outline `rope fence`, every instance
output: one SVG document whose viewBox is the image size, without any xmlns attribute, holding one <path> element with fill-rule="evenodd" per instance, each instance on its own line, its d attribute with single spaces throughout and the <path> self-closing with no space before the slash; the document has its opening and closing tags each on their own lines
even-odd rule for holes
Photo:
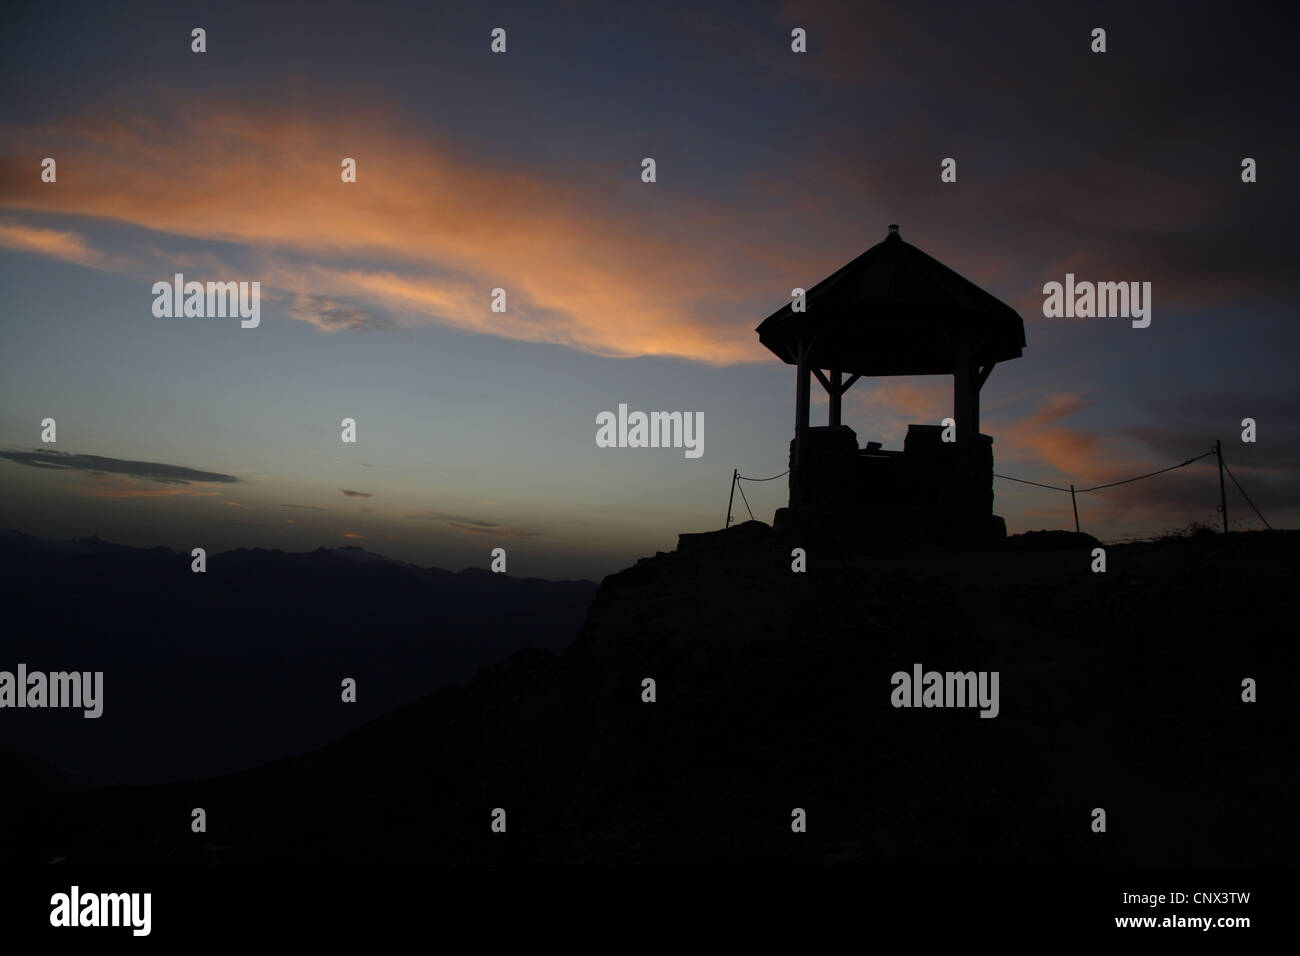
<svg viewBox="0 0 1300 956">
<path fill-rule="evenodd" d="M 750 516 L 751 521 L 756 519 L 748 503 L 741 481 L 766 482 L 778 479 L 789 474 L 789 469 L 777 475 L 767 478 L 751 478 L 744 476 L 739 476 L 738 470 L 733 469 L 733 477 L 731 494 L 729 500 L 726 527 L 730 527 L 732 507 L 734 500 L 734 493 L 737 487 L 740 488 L 742 499 Z"/>
<path fill-rule="evenodd" d="M 1077 496 L 1123 485 L 1164 474 L 1190 465 L 1210 456 L 1217 457 L 1219 468 L 1220 503 L 1215 509 L 1222 513 L 1224 533 L 1228 531 L 1228 519 L 1223 477 L 1225 473 L 1266 528 L 1272 528 L 1228 467 L 1222 456 L 1221 442 L 1217 441 L 1215 447 L 1201 454 L 1170 466 L 1130 478 L 1084 488 L 1076 488 L 1072 483 L 1068 488 L 995 473 L 995 478 L 1055 491 L 1065 492 L 1071 495 L 1076 531 L 1080 531 L 1078 513 Z M 789 470 L 768 478 L 752 478 L 739 475 L 738 469 L 734 469 L 725 528 L 731 525 L 735 491 L 738 487 L 751 520 L 756 520 L 745 494 L 742 482 L 769 482 L 789 475 Z"/>
<path fill-rule="evenodd" d="M 745 510 L 749 512 L 749 520 L 756 523 L 758 519 L 754 517 L 754 510 L 749 505 L 749 498 L 745 498 L 745 485 L 741 485 L 741 481 L 775 481 L 781 477 L 787 476 L 790 472 L 789 468 L 778 475 L 773 475 L 768 479 L 752 479 L 741 474 L 736 468 L 732 468 L 732 493 L 727 502 L 727 528 L 731 527 L 731 510 L 732 502 L 736 500 L 736 489 L 740 487 L 740 499 L 745 502 Z"/>
<path fill-rule="evenodd" d="M 1077 488 L 1072 484 L 1067 488 L 1035 482 L 995 473 L 993 477 L 1071 494 L 1077 533 L 1080 529 L 1077 504 L 1077 495 L 1115 487 L 1164 474 L 1189 465 L 1213 455 L 1218 459 L 1220 486 L 1220 503 L 1217 509 L 1222 515 L 1224 533 L 1228 532 L 1228 516 L 1223 484 L 1223 476 L 1225 471 L 1265 527 L 1272 530 L 1270 525 L 1233 475 L 1223 459 L 1221 445 L 1217 440 L 1215 447 L 1199 455 L 1170 466 L 1130 478 L 1084 488 Z"/>
<path fill-rule="evenodd" d="M 1237 480 L 1228 467 L 1225 462 L 1221 462 L 1224 470 L 1232 480 L 1234 484 L 1255 513 L 1269 530 L 1273 530 L 1267 521 L 1259 511 Z"/>
</svg>

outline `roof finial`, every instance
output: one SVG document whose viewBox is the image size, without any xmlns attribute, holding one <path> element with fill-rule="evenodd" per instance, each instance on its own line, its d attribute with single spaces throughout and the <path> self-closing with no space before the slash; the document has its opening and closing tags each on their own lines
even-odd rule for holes
<svg viewBox="0 0 1300 956">
<path fill-rule="evenodd" d="M 898 224 L 890 224 L 888 227 L 888 238 L 902 239 L 899 233 L 899 228 Z"/>
</svg>

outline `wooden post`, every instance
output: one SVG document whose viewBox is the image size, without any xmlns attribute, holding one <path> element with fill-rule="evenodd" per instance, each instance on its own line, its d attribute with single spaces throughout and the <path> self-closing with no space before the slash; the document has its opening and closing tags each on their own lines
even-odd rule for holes
<svg viewBox="0 0 1300 956">
<path fill-rule="evenodd" d="M 983 387 L 996 363 L 991 362 L 982 368 L 977 365 L 974 368 L 974 385 L 972 419 L 972 425 L 975 435 L 980 433 L 980 395 Z"/>
<path fill-rule="evenodd" d="M 1079 521 L 1077 509 L 1077 503 L 1074 484 L 1069 485 L 1072 498 L 1072 503 L 1074 511 L 1074 517 L 1076 528 L 1076 534 L 1080 531 Z"/>
<path fill-rule="evenodd" d="M 1228 533 L 1228 518 L 1226 506 L 1226 499 L 1223 474 L 1224 469 L 1221 448 L 1221 441 L 1216 439 L 1216 457 L 1218 462 L 1219 472 L 1219 477 L 1220 497 L 1221 501 L 1220 508 L 1223 518 L 1223 530 L 1225 534 Z"/>
<path fill-rule="evenodd" d="M 956 435 L 959 446 L 967 444 L 970 438 L 971 394 L 973 385 L 971 371 L 969 335 L 963 330 L 955 351 L 954 374 L 954 419 L 956 423 Z"/>
<path fill-rule="evenodd" d="M 954 350 L 954 417 L 956 428 L 955 468 L 952 480 L 951 492 L 963 510 L 973 507 L 975 488 L 973 469 L 975 439 L 970 430 L 970 406 L 973 383 L 971 375 L 970 342 L 968 333 L 963 328 Z"/>
<path fill-rule="evenodd" d="M 830 374 L 830 389 L 828 390 L 829 408 L 828 425 L 833 426 L 839 426 L 842 422 L 842 396 L 843 392 L 841 371 L 831 369 Z"/>
<path fill-rule="evenodd" d="M 738 473 L 738 469 L 733 469 L 733 479 L 729 496 L 729 501 L 728 505 L 726 523 L 724 529 L 729 528 L 731 517 L 732 508 L 734 500 L 734 492 Z"/>
<path fill-rule="evenodd" d="M 809 427 L 809 412 L 811 375 L 809 367 L 805 360 L 801 360 L 797 367 L 796 422 L 796 431 L 799 436 Z"/>
<path fill-rule="evenodd" d="M 811 375 L 806 354 L 801 357 L 797 369 L 796 420 L 796 459 L 792 466 L 800 469 L 804 465 L 805 445 L 805 434 L 809 426 Z"/>
<path fill-rule="evenodd" d="M 790 504 L 792 508 L 802 503 L 805 487 L 803 479 L 807 453 L 806 435 L 809 424 L 809 413 L 811 377 L 808 361 L 808 350 L 805 344 L 801 342 L 797 370 L 796 397 L 796 425 L 795 438 L 790 466 Z"/>
</svg>

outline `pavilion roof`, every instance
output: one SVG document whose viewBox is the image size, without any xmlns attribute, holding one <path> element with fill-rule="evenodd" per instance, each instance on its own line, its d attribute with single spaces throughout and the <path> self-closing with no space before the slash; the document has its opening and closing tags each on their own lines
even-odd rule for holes
<svg viewBox="0 0 1300 956">
<path fill-rule="evenodd" d="M 914 246 L 903 241 L 893 225 L 887 238 L 806 291 L 806 312 L 794 312 L 789 302 L 756 327 L 761 342 L 786 363 L 797 364 L 797 344 L 811 340 L 810 366 L 866 376 L 954 373 L 956 343 L 963 330 L 970 331 L 973 361 L 981 365 L 1020 357 L 1025 343 L 1023 320 L 1015 310 Z"/>
</svg>

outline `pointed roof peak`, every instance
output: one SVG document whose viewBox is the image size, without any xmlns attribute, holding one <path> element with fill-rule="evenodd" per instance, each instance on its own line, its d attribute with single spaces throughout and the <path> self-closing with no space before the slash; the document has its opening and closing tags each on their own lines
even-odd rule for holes
<svg viewBox="0 0 1300 956">
<path fill-rule="evenodd" d="M 890 224 L 886 238 L 807 290 L 802 300 L 789 302 L 758 325 L 759 341 L 787 364 L 798 364 L 800 352 L 811 366 L 864 375 L 953 374 L 957 341 L 969 333 L 976 362 L 986 364 L 1020 357 L 1025 344 L 1023 320 L 1015 310 L 958 273 L 901 239 L 898 224 Z"/>
</svg>

